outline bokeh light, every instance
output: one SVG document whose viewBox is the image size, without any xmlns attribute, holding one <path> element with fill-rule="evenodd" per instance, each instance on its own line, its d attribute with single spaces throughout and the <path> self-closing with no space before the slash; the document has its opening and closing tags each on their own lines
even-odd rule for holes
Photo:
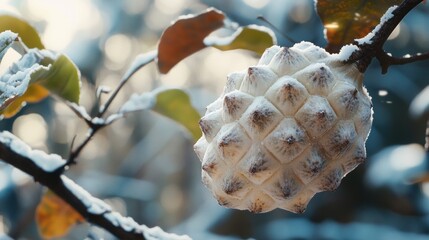
<svg viewBox="0 0 429 240">
<path fill-rule="evenodd" d="M 45 147 L 46 147 L 45 142 L 47 139 L 47 125 L 43 117 L 39 114 L 33 113 L 25 115 L 19 117 L 14 121 L 12 130 L 14 134 L 20 138 L 32 147 L 46 150 Z"/>
</svg>

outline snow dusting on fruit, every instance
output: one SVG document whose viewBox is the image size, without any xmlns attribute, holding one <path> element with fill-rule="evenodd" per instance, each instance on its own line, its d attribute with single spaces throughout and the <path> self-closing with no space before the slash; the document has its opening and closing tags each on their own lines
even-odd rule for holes
<svg viewBox="0 0 429 240">
<path fill-rule="evenodd" d="M 338 54 L 329 54 L 323 49 L 308 42 L 301 42 L 290 48 L 274 46 L 266 50 L 256 66 L 251 66 L 247 70 L 229 74 L 223 94 L 215 101 L 207 107 L 206 113 L 199 122 L 203 135 L 193 147 L 202 164 L 202 181 L 222 206 L 259 213 L 279 208 L 298 213 L 304 212 L 311 198 L 318 192 L 335 190 L 339 185 L 343 177 L 365 160 L 366 156 L 365 143 L 372 125 L 372 104 L 366 89 L 362 87 L 362 75 L 353 64 L 348 64 L 343 61 L 356 49 L 350 45 Z"/>
</svg>

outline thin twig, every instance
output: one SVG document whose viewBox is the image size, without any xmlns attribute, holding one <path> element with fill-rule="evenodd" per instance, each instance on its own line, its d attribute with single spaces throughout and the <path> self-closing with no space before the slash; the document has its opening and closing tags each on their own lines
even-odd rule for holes
<svg viewBox="0 0 429 240">
<path fill-rule="evenodd" d="M 275 26 L 270 22 L 263 16 L 258 16 L 257 19 L 264 22 L 265 23 L 269 25 L 269 27 L 270 27 L 278 32 L 280 35 L 293 44 L 297 43 L 297 41 L 293 39 L 294 38 L 288 36 L 287 34 L 283 33 L 280 29 Z"/>
<path fill-rule="evenodd" d="M 155 60 L 157 56 L 157 52 L 156 51 L 152 51 L 145 54 L 139 55 L 136 59 L 137 62 L 134 62 L 130 68 L 124 75 L 122 79 L 119 84 L 110 96 L 104 105 L 101 106 L 98 115 L 97 113 L 97 117 L 101 117 L 107 110 L 119 92 L 132 76 L 140 69 L 149 63 Z M 137 59 L 140 57 L 144 58 L 142 59 L 144 60 Z"/>
<path fill-rule="evenodd" d="M 429 58 L 429 52 L 422 54 L 417 54 L 399 58 L 398 57 L 394 57 L 384 52 L 381 53 L 376 55 L 376 57 L 379 61 L 382 68 L 382 72 L 383 74 L 387 73 L 388 68 L 393 65 L 401 65 L 410 63 L 423 60 L 428 60 Z"/>
<path fill-rule="evenodd" d="M 76 149 L 71 152 L 69 157 L 67 161 L 67 165 L 71 165 L 76 163 L 75 160 L 80 153 L 90 141 L 95 134 L 100 128 L 95 129 L 90 129 L 85 139 Z"/>
<path fill-rule="evenodd" d="M 67 167 L 71 165 L 76 163 L 75 160 L 79 155 L 81 151 L 85 148 L 95 134 L 101 129 L 111 124 L 119 118 L 119 117 L 111 119 L 109 121 L 105 121 L 105 119 L 101 119 L 102 115 L 106 112 L 108 108 L 116 97 L 119 92 L 132 76 L 140 69 L 149 63 L 155 60 L 157 56 L 157 51 L 152 51 L 147 53 L 137 56 L 135 61 L 130 68 L 124 75 L 122 79 L 119 84 L 110 96 L 104 105 L 101 106 L 97 115 L 94 119 L 88 114 L 84 108 L 76 104 L 67 102 L 67 105 L 76 113 L 78 117 L 82 118 L 90 128 L 89 133 L 85 139 L 76 149 L 71 151 L 70 155 L 66 164 L 61 168 L 57 170 L 57 174 L 62 174 Z M 121 117 L 124 115 L 116 115 Z M 110 118 L 105 118 L 108 120 Z M 95 121 L 100 120 L 102 121 Z"/>
</svg>

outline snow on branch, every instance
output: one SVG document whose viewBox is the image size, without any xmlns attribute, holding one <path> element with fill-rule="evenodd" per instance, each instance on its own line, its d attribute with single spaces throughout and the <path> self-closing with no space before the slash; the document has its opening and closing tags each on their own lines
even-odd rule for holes
<svg viewBox="0 0 429 240">
<path fill-rule="evenodd" d="M 398 6 L 394 5 L 387 10 L 382 17 L 381 16 L 380 22 L 373 30 L 364 37 L 359 39 L 355 39 L 355 40 L 359 45 L 370 44 L 372 43 L 372 41 L 376 35 L 380 30 L 381 26 L 382 26 L 395 15 L 392 14 L 397 7 Z"/>
<path fill-rule="evenodd" d="M 383 46 L 392 32 L 402 20 L 409 12 L 424 0 L 404 0 L 399 6 L 395 6 L 388 9 L 385 14 L 381 17 L 380 22 L 373 31 L 363 38 L 355 40 L 354 44 L 359 47 L 359 51 L 354 51 L 348 60 L 349 63 L 355 62 L 360 72 L 365 72 L 370 63 L 373 58 L 377 58 L 380 62 L 384 73 L 387 69 L 388 66 L 403 63 L 411 62 L 409 59 L 396 61 L 396 59 L 386 57 L 386 54 L 383 49 Z M 421 56 L 419 56 L 415 61 L 427 59 Z"/>
<path fill-rule="evenodd" d="M 26 144 L 9 132 L 4 131 L 0 133 L 0 159 L 9 164 L 32 176 L 36 181 L 48 188 L 64 200 L 91 223 L 100 226 L 120 239 L 128 239 L 165 240 L 189 240 L 191 237 L 166 233 L 158 227 L 152 228 L 139 224 L 129 217 L 125 217 L 112 210 L 110 206 L 103 201 L 94 197 L 88 192 L 64 175 L 63 175 L 54 170 L 64 165 L 67 162 L 59 156 L 54 154 L 47 154 L 41 151 L 33 150 Z"/>
</svg>

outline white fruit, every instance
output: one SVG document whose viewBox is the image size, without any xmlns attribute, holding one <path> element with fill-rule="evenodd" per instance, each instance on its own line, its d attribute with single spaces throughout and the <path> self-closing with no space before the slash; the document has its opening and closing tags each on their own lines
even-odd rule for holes
<svg viewBox="0 0 429 240">
<path fill-rule="evenodd" d="M 365 143 L 372 124 L 372 104 L 367 92 L 362 86 L 362 75 L 353 64 L 343 63 L 337 55 L 331 55 L 321 48 L 307 42 L 301 42 L 290 48 L 272 47 L 266 50 L 256 66 L 249 67 L 247 71 L 231 73 L 228 77 L 224 92 L 221 97 L 207 107 L 207 111 L 200 121 L 200 125 L 203 135 L 193 148 L 202 162 L 202 178 L 204 183 L 221 205 L 232 208 L 248 210 L 254 212 L 265 212 L 278 208 L 298 213 L 303 212 L 311 198 L 318 192 L 335 190 L 339 185 L 343 177 L 366 159 Z"/>
</svg>

